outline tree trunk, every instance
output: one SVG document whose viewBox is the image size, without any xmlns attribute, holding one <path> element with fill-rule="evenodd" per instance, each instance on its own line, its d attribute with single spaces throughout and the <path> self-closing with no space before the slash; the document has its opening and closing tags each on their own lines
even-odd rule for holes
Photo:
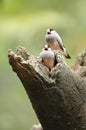
<svg viewBox="0 0 86 130">
<path fill-rule="evenodd" d="M 56 55 L 56 59 L 57 63 L 55 67 L 50 71 L 49 70 L 41 61 L 40 57 L 35 57 L 27 53 L 26 49 L 22 47 L 18 47 L 16 53 L 15 53 L 11 50 L 8 51 L 9 62 L 15 72 L 16 72 L 22 83 L 32 104 L 33 108 L 36 113 L 39 120 L 43 128 L 43 130 L 86 130 L 86 50 L 83 51 L 77 58 L 72 68 L 69 68 L 66 64 L 63 57 L 61 55 L 57 54 Z"/>
</svg>

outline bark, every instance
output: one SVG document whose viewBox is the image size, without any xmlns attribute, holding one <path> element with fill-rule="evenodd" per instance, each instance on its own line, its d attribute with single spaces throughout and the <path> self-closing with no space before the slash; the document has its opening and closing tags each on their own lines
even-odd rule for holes
<svg viewBox="0 0 86 130">
<path fill-rule="evenodd" d="M 77 58 L 72 68 L 69 68 L 65 62 L 63 57 L 59 54 L 56 54 L 56 59 L 57 63 L 56 65 L 51 71 L 44 65 L 39 57 L 35 57 L 29 54 L 26 49 L 22 47 L 18 47 L 16 53 L 15 53 L 11 50 L 8 51 L 9 62 L 12 67 L 13 71 L 16 72 L 23 85 L 32 104 L 33 108 L 36 113 L 39 120 L 43 128 L 43 130 L 86 130 L 86 50 L 83 51 Z"/>
</svg>

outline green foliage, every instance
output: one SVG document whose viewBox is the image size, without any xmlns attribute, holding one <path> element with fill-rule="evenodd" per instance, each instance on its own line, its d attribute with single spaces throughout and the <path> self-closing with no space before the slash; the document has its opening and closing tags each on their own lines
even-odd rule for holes
<svg viewBox="0 0 86 130">
<path fill-rule="evenodd" d="M 11 68 L 8 63 L 8 56 L 7 58 L 8 49 L 12 48 L 15 52 L 16 47 L 19 45 L 25 46 L 30 53 L 30 54 L 38 56 L 44 44 L 46 43 L 45 38 L 45 33 L 47 28 L 55 28 L 61 36 L 64 44 L 72 58 L 71 60 L 67 60 L 67 63 L 71 66 L 73 63 L 77 54 L 83 50 L 86 46 L 86 19 L 85 15 L 86 9 L 85 4 L 86 6 L 86 1 L 84 0 L 64 0 L 43 0 L 10 0 L 0 0 L 0 78 L 0 97 L 1 95 L 0 102 L 0 130 L 21 130 L 26 129 L 24 130 L 29 130 L 29 129 L 33 123 L 37 123 L 38 121 L 32 109 L 30 102 L 28 102 L 28 99 L 25 92 L 16 75 L 12 72 Z"/>
</svg>

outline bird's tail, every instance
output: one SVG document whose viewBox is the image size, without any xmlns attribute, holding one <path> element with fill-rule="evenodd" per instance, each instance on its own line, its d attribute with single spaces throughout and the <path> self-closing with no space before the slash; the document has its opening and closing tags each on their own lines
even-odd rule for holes
<svg viewBox="0 0 86 130">
<path fill-rule="evenodd" d="M 64 49 L 64 56 L 69 59 L 71 59 L 71 57 L 67 52 L 65 48 Z"/>
<path fill-rule="evenodd" d="M 64 56 L 69 59 L 71 59 L 70 55 L 67 53 L 65 54 L 64 52 Z"/>
</svg>

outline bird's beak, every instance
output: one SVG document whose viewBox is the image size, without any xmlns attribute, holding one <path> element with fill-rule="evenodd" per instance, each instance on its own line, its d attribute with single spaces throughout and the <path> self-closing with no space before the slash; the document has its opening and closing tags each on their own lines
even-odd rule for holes
<svg viewBox="0 0 86 130">
<path fill-rule="evenodd" d="M 51 34 L 51 33 L 50 29 L 47 29 L 47 34 Z"/>
<path fill-rule="evenodd" d="M 51 33 L 48 29 L 47 34 L 51 34 Z"/>
</svg>

